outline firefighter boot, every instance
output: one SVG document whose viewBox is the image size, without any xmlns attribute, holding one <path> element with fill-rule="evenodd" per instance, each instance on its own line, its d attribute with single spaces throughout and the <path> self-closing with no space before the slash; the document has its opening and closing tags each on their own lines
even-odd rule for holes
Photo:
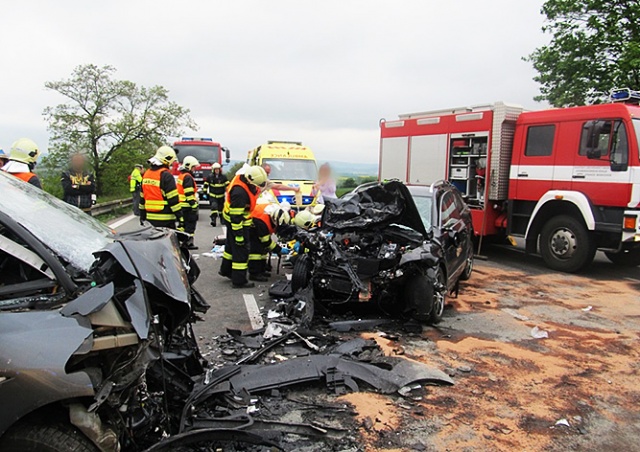
<svg viewBox="0 0 640 452">
<path fill-rule="evenodd" d="M 194 238 L 195 237 L 191 236 L 188 241 L 187 244 L 187 248 L 190 250 L 198 250 L 199 248 L 194 243 Z"/>
<path fill-rule="evenodd" d="M 211 226 L 216 227 L 217 225 L 217 217 L 218 213 L 216 212 L 212 212 L 210 216 L 210 222 Z"/>
</svg>

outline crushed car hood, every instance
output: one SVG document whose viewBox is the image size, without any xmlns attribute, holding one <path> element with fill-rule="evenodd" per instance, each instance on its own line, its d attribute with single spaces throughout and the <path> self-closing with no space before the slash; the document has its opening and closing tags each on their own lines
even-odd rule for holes
<svg viewBox="0 0 640 452">
<path fill-rule="evenodd" d="M 322 227 L 340 230 L 355 229 L 374 229 L 383 228 L 391 224 L 398 224 L 412 229 L 427 237 L 427 233 L 416 206 L 410 193 L 405 185 L 398 181 L 391 181 L 380 183 L 374 183 L 363 185 L 339 199 L 327 200 L 322 219 Z"/>
</svg>

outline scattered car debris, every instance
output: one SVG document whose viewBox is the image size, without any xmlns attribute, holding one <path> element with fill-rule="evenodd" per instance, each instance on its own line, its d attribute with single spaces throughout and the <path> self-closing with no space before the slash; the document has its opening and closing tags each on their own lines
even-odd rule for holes
<svg viewBox="0 0 640 452">
<path fill-rule="evenodd" d="M 587 312 L 591 311 L 593 308 L 594 307 L 590 305 L 582 309 L 582 311 Z"/>
<path fill-rule="evenodd" d="M 529 317 L 526 316 L 521 314 L 514 310 L 509 308 L 504 308 L 506 309 L 502 309 L 502 311 L 521 321 L 530 321 Z"/>
<path fill-rule="evenodd" d="M 549 336 L 548 332 L 540 329 L 538 328 L 540 327 L 536 326 L 532 328 L 531 332 L 531 336 L 535 339 L 539 339 L 548 338 Z"/>
<path fill-rule="evenodd" d="M 329 326 L 336 331 L 340 332 L 357 331 L 364 331 L 379 326 L 389 323 L 389 320 L 381 319 L 358 319 L 356 320 L 351 320 L 337 321 L 329 323 Z"/>
</svg>

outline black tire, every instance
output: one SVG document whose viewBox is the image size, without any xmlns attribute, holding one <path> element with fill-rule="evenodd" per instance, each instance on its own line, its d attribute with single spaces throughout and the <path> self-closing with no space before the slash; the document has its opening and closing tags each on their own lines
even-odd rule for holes
<svg viewBox="0 0 640 452">
<path fill-rule="evenodd" d="M 474 259 L 473 250 L 469 250 L 469 255 L 465 263 L 465 268 L 463 272 L 460 277 L 460 280 L 465 281 L 470 279 L 472 274 L 474 262 Z"/>
<path fill-rule="evenodd" d="M 615 253 L 611 252 L 605 252 L 606 257 L 610 260 L 613 264 L 626 267 L 634 267 L 640 265 L 640 247 L 635 249 L 627 250 L 623 250 Z"/>
<path fill-rule="evenodd" d="M 292 271 L 291 286 L 294 294 L 300 289 L 303 289 L 307 287 L 310 281 L 311 275 L 311 260 L 307 254 L 300 254 L 297 258 Z"/>
<path fill-rule="evenodd" d="M 5 433 L 0 440 L 0 451 L 7 452 L 99 452 L 94 444 L 79 431 L 71 426 L 64 424 L 53 424 L 47 425 L 41 424 L 23 423 L 15 426 Z"/>
<path fill-rule="evenodd" d="M 443 314 L 446 294 L 446 283 L 443 272 L 438 268 L 429 276 L 422 274 L 415 275 L 408 280 L 404 289 L 405 314 L 415 320 L 432 325 L 440 322 Z"/>
<path fill-rule="evenodd" d="M 548 267 L 554 270 L 571 273 L 580 271 L 590 264 L 594 258 L 596 250 L 595 244 L 586 227 L 582 221 L 567 215 L 561 215 L 552 218 L 545 223 L 540 234 L 540 251 L 543 259 Z"/>
</svg>

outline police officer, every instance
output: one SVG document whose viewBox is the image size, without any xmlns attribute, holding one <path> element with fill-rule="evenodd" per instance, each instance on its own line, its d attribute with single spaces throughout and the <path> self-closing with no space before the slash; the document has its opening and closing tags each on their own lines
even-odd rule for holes
<svg viewBox="0 0 640 452">
<path fill-rule="evenodd" d="M 184 231 L 184 221 L 175 180 L 168 168 L 177 159 L 175 151 L 170 146 L 161 146 L 149 161 L 150 167 L 144 174 L 141 188 L 140 211 L 140 224 L 143 225 L 145 220 L 157 227 L 164 227 L 176 229 L 176 221 L 178 230 Z"/>
<path fill-rule="evenodd" d="M 194 243 L 194 238 L 198 217 L 198 200 L 196 199 L 197 185 L 193 176 L 193 170 L 199 165 L 199 161 L 194 156 L 186 156 L 183 160 L 182 164 L 179 168 L 180 174 L 177 180 L 177 186 L 180 203 L 184 218 L 184 232 L 188 233 L 190 237 L 187 243 L 187 247 L 192 250 L 199 249 Z"/>
<path fill-rule="evenodd" d="M 276 204 L 258 204 L 252 212 L 253 226 L 250 232 L 250 250 L 248 266 L 249 275 L 249 279 L 255 281 L 268 281 L 267 266 L 268 253 L 283 254 L 287 254 L 288 250 L 281 248 L 273 238 L 273 234 L 285 227 L 291 225 L 291 219 L 290 214 Z"/>
<path fill-rule="evenodd" d="M 267 183 L 267 175 L 263 168 L 256 166 L 251 166 L 242 174 L 237 174 L 232 181 L 226 194 L 223 209 L 222 218 L 226 228 L 226 243 L 219 275 L 231 278 L 234 288 L 247 288 L 254 287 L 254 283 L 247 281 L 247 271 L 248 267 L 250 230 L 253 224 L 251 216 L 262 187 Z"/>
<path fill-rule="evenodd" d="M 218 163 L 214 163 L 212 166 L 212 172 L 206 179 L 203 187 L 203 191 L 208 197 L 210 204 L 211 211 L 210 216 L 210 224 L 215 227 L 217 224 L 217 219 L 222 213 L 226 188 L 229 184 L 227 177 L 222 172 L 222 166 Z"/>
<path fill-rule="evenodd" d="M 139 164 L 136 164 L 133 169 L 130 176 L 129 180 L 130 184 L 130 192 L 132 197 L 132 201 L 133 211 L 135 216 L 140 216 L 140 211 L 139 207 L 140 203 L 140 197 L 142 181 L 142 173 L 143 165 Z"/>
<path fill-rule="evenodd" d="M 37 175 L 33 171 L 40 153 L 39 149 L 36 143 L 27 138 L 21 138 L 14 142 L 11 147 L 9 161 L 2 168 L 2 170 L 13 175 L 18 178 L 39 188 L 42 188 L 41 183 Z"/>
</svg>

